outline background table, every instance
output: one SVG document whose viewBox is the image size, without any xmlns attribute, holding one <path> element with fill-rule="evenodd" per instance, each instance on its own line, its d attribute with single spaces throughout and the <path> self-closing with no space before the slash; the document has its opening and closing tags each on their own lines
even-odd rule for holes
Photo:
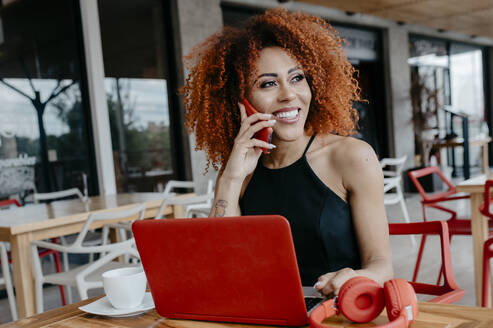
<svg viewBox="0 0 493 328">
<path fill-rule="evenodd" d="M 162 193 L 134 193 L 130 194 L 122 194 L 90 197 L 90 201 L 86 206 L 79 199 L 57 201 L 47 204 L 36 204 L 0 211 L 0 241 L 10 242 L 11 248 L 14 281 L 19 317 L 21 318 L 35 314 L 35 302 L 34 283 L 32 272 L 31 241 L 47 239 L 80 232 L 89 214 L 96 212 L 109 212 L 117 209 L 128 209 L 142 202 L 146 202 L 146 210 L 144 218 L 152 218 L 156 215 L 164 197 Z M 179 217 L 185 216 L 182 205 L 171 208 L 166 208 L 164 215 L 168 217 L 172 216 Z M 91 225 L 91 229 L 101 228 L 103 222 L 95 222 Z M 188 197 L 194 194 L 185 194 L 179 197 Z"/>
<path fill-rule="evenodd" d="M 492 140 L 492 138 L 488 136 L 479 136 L 481 137 L 470 138 L 468 143 L 469 147 L 477 146 L 481 147 L 481 157 L 482 173 L 485 174 L 488 172 L 488 155 L 489 157 L 488 149 L 488 145 Z M 424 142 L 427 150 L 426 155 L 429 159 L 429 153 L 433 147 L 438 149 L 445 148 L 464 147 L 464 138 L 455 138 L 450 140 L 438 139 L 430 140 Z M 469 151 L 463 151 L 463 162 L 464 176 L 467 180 L 470 176 L 469 155 Z M 455 170 L 455 159 L 453 162 L 454 172 Z M 445 156 L 445 160 L 446 158 L 449 156 Z"/>
<path fill-rule="evenodd" d="M 470 193 L 471 217 L 471 225 L 474 259 L 475 294 L 476 298 L 476 305 L 481 306 L 482 284 L 483 252 L 484 243 L 488 238 L 488 218 L 484 217 L 479 211 L 479 206 L 484 202 L 484 185 L 488 176 L 493 177 L 490 172 L 488 175 L 484 174 L 464 181 L 458 184 L 455 188 L 460 192 L 465 192 Z M 491 300 L 491 283 L 488 281 L 488 300 Z"/>
<path fill-rule="evenodd" d="M 80 311 L 78 307 L 96 300 L 90 299 L 85 301 L 60 308 L 4 325 L 3 328 L 22 327 L 48 327 L 52 328 L 63 327 L 69 327 L 73 328 L 84 327 L 156 327 L 203 328 L 248 327 L 255 328 L 268 327 L 272 328 L 273 326 L 248 325 L 210 322 L 166 319 L 159 316 L 154 310 L 139 316 L 123 318 L 111 318 L 93 315 Z M 493 327 L 493 309 L 419 302 L 419 314 L 412 328 L 448 328 L 461 327 L 474 328 Z M 339 315 L 325 322 L 334 327 L 368 327 L 372 324 L 353 325 Z M 379 325 L 389 322 L 384 313 L 373 322 Z"/>
</svg>

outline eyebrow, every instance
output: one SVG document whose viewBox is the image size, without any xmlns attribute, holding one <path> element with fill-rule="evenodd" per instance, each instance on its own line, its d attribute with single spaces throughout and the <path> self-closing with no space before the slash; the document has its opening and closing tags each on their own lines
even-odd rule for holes
<svg viewBox="0 0 493 328">
<path fill-rule="evenodd" d="M 262 77 L 268 76 L 272 77 L 276 77 L 279 75 L 276 73 L 264 73 L 260 75 L 259 75 L 256 80 L 255 80 L 253 84 L 254 84 Z M 289 74 L 297 70 L 302 68 L 299 67 L 294 67 L 288 70 L 288 74 Z"/>
</svg>

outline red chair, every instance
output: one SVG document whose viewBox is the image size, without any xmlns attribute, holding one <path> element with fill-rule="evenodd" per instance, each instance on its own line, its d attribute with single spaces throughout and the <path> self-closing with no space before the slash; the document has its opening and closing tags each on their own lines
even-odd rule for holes
<svg viewBox="0 0 493 328">
<path fill-rule="evenodd" d="M 487 294 L 488 290 L 487 287 L 490 276 L 491 269 L 490 266 L 490 260 L 493 256 L 493 250 L 491 246 L 493 243 L 493 238 L 489 238 L 484 244 L 483 253 L 483 259 L 482 288 L 482 306 L 487 308 Z M 489 222 L 492 222 L 493 218 L 493 214 L 490 210 L 490 206 L 493 199 L 490 196 L 493 185 L 493 180 L 487 180 L 485 184 L 484 203 L 480 205 L 479 210 L 482 214 L 490 219 Z"/>
<path fill-rule="evenodd" d="M 56 271 L 58 272 L 62 272 L 61 267 L 60 257 L 58 252 L 53 250 L 45 249 L 41 249 L 38 253 L 39 257 L 42 258 L 51 255 L 53 255 L 55 260 Z M 20 203 L 15 199 L 6 199 L 8 200 L 4 200 L 0 201 L 0 208 L 5 207 L 9 207 L 13 205 L 18 206 L 16 207 L 21 207 Z M 66 305 L 66 301 L 65 297 L 64 288 L 63 286 L 60 286 L 60 292 L 63 306 L 64 305 Z M 8 256 L 8 260 L 9 264 L 12 262 L 10 250 L 7 254 Z M 52 242 L 56 243 L 56 238 L 55 238 L 51 240 L 53 241 Z"/>
<path fill-rule="evenodd" d="M 446 222 L 442 221 L 431 221 L 427 222 L 407 223 L 395 223 L 389 224 L 389 235 L 409 235 L 420 234 L 424 237 L 426 235 L 439 235 L 441 243 L 442 272 L 443 270 L 444 281 L 442 285 L 436 284 L 437 285 L 414 282 L 410 282 L 417 294 L 433 295 L 437 297 L 427 301 L 429 302 L 450 304 L 459 300 L 464 296 L 464 290 L 458 287 L 455 281 L 451 260 L 448 226 Z"/>
<path fill-rule="evenodd" d="M 446 220 L 448 227 L 450 239 L 454 235 L 471 235 L 471 222 L 470 218 L 457 218 L 457 213 L 453 210 L 438 204 L 439 203 L 470 198 L 470 195 L 462 195 L 458 193 L 455 187 L 444 175 L 438 167 L 434 166 L 408 172 L 409 176 L 422 198 L 421 202 L 422 206 L 423 220 L 427 222 L 426 208 L 434 208 L 448 213 L 452 216 Z M 448 188 L 446 191 L 437 193 L 429 194 L 426 192 L 418 179 L 431 175 L 436 173 L 447 186 Z M 416 281 L 426 240 L 426 234 L 424 234 L 421 241 L 412 281 Z M 491 221 L 489 226 L 490 234 L 492 234 L 493 226 L 493 221 Z M 442 272 L 441 271 L 437 280 L 440 281 Z"/>
<path fill-rule="evenodd" d="M 1 200 L 0 203 L 0 208 L 4 207 L 8 207 L 9 206 L 14 205 L 18 207 L 21 207 L 20 203 L 15 199 L 9 199 L 5 200 Z"/>
</svg>

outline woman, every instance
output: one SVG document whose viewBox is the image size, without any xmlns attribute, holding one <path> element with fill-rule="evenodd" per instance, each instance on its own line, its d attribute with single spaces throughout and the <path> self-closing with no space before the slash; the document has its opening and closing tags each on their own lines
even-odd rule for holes
<svg viewBox="0 0 493 328">
<path fill-rule="evenodd" d="M 264 214 L 281 214 L 290 222 L 303 285 L 312 285 L 325 295 L 336 294 L 344 282 L 355 275 L 367 276 L 381 283 L 392 277 L 392 266 L 389 248 L 388 228 L 383 202 L 383 177 L 377 157 L 369 144 L 348 136 L 354 132 L 357 113 L 352 107 L 352 103 L 359 100 L 359 88 L 353 76 L 355 72 L 345 55 L 340 39 L 330 25 L 320 18 L 300 13 L 290 13 L 281 7 L 252 18 L 245 29 L 225 28 L 196 47 L 187 58 L 191 68 L 184 89 L 187 111 L 186 124 L 189 131 L 195 133 L 197 148 L 205 150 L 208 156 L 208 164 L 220 170 L 216 184 L 215 198 L 211 216 L 230 216 Z M 274 129 L 271 143 L 252 138 L 256 132 L 267 127 Z M 259 113 L 247 117 L 242 101 L 245 97 Z M 270 149 L 270 154 L 263 154 L 261 148 Z"/>
</svg>

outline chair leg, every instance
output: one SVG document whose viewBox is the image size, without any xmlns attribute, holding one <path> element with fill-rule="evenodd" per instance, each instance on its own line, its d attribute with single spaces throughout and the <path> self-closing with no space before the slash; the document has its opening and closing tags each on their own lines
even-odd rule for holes
<svg viewBox="0 0 493 328">
<path fill-rule="evenodd" d="M 121 241 L 125 241 L 129 238 L 127 238 L 127 233 L 126 229 L 122 228 L 119 228 L 118 231 L 119 237 Z M 124 263 L 130 263 L 130 258 L 128 254 L 124 254 L 123 257 Z"/>
<path fill-rule="evenodd" d="M 436 283 L 438 286 L 441 282 L 441 279 L 443 275 L 443 263 L 442 263 L 439 274 L 438 275 L 437 281 Z M 449 235 L 449 245 L 451 245 L 451 243 L 452 235 Z"/>
<path fill-rule="evenodd" d="M 67 292 L 67 299 L 69 304 L 72 304 L 72 287 L 68 285 L 66 285 L 65 288 Z"/>
<path fill-rule="evenodd" d="M 3 274 L 4 279 L 10 308 L 11 316 L 14 321 L 18 320 L 18 316 L 16 304 L 15 297 L 13 290 L 12 282 L 8 260 L 7 253 L 5 248 L 3 244 L 0 247 L 0 257 Z"/>
<path fill-rule="evenodd" d="M 440 270 L 440 272 L 439 272 L 437 280 L 436 285 L 440 285 L 442 276 L 443 274 L 443 265 L 442 263 Z"/>
<path fill-rule="evenodd" d="M 405 202 L 403 195 L 401 195 L 400 203 L 401 209 L 403 213 L 404 217 L 406 223 L 410 223 L 410 219 L 409 216 Z M 413 249 L 415 249 L 417 246 L 416 238 L 415 235 L 410 235 L 410 237 Z"/>
<path fill-rule="evenodd" d="M 483 259 L 483 263 L 482 284 L 482 307 L 487 307 L 488 301 L 487 297 L 488 293 L 488 292 L 487 288 L 490 277 L 490 259 L 491 255 L 489 249 L 489 245 L 485 242 L 483 253 L 484 252 Z"/>
<path fill-rule="evenodd" d="M 416 282 L 416 281 L 418 274 L 423 253 L 427 235 L 425 234 L 422 235 L 422 236 L 416 262 L 412 280 L 412 282 Z"/>
<path fill-rule="evenodd" d="M 62 253 L 63 260 L 63 264 L 64 270 L 65 272 L 69 271 L 69 263 L 68 254 L 65 252 Z M 72 303 L 72 293 L 71 288 L 69 285 L 65 285 L 65 290 L 67 293 L 67 297 L 66 301 L 70 304 Z"/>
<path fill-rule="evenodd" d="M 42 282 L 38 281 L 35 281 L 35 287 L 36 305 L 37 313 L 39 314 L 43 312 L 44 311 L 43 298 L 43 291 L 42 286 L 43 286 Z"/>
<path fill-rule="evenodd" d="M 80 296 L 81 300 L 85 300 L 88 299 L 87 288 L 85 286 L 81 286 L 78 282 L 77 285 L 78 292 Z"/>
<path fill-rule="evenodd" d="M 69 263 L 68 254 L 64 252 L 62 254 L 64 270 L 65 272 L 69 271 Z"/>
<path fill-rule="evenodd" d="M 57 272 L 62 272 L 61 265 L 60 257 L 58 252 L 54 253 L 53 253 L 55 261 L 56 271 Z M 66 301 L 63 284 L 59 286 L 62 303 L 63 307 L 64 306 L 67 304 Z"/>
<path fill-rule="evenodd" d="M 423 253 L 427 235 L 423 234 L 421 238 L 420 248 L 419 249 L 417 258 L 413 275 L 412 282 L 416 282 Z M 422 211 L 423 221 L 425 222 L 427 221 L 426 214 L 426 210 L 424 205 L 422 203 Z"/>
</svg>

